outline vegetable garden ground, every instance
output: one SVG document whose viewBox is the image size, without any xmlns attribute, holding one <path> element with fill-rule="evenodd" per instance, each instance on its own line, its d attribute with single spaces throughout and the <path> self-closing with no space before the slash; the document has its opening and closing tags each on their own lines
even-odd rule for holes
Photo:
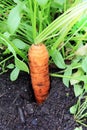
<svg viewBox="0 0 87 130">
<path fill-rule="evenodd" d="M 75 121 L 73 117 L 70 113 L 69 110 L 71 106 L 75 104 L 75 101 L 76 99 L 73 92 L 72 87 L 68 88 L 65 87 L 62 82 L 61 79 L 51 77 L 51 87 L 48 98 L 47 99 L 42 105 L 37 105 L 37 104 L 34 99 L 31 87 L 31 82 L 28 74 L 24 73 L 20 73 L 19 78 L 15 81 L 13 82 L 9 80 L 9 73 L 6 73 L 0 76 L 0 130 L 73 130 L 77 127 L 79 126 Z M 86 130 L 86 128 L 83 128 L 83 130 Z"/>
</svg>

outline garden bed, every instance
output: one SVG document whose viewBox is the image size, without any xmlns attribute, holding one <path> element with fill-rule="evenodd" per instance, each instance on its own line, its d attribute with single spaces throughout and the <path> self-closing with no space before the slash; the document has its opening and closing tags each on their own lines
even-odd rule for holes
<svg viewBox="0 0 87 130">
<path fill-rule="evenodd" d="M 37 105 L 34 98 L 31 86 L 31 82 L 29 77 L 30 76 L 25 73 L 20 73 L 19 77 L 16 82 L 11 82 L 9 79 L 9 73 L 7 73 L 0 76 L 0 130 L 43 130 L 74 130 L 75 127 L 79 126 L 74 120 L 73 116 L 70 114 L 69 109 L 75 102 L 76 98 L 74 96 L 73 92 L 72 87 L 68 88 L 65 87 L 62 82 L 61 79 L 51 77 L 51 87 L 49 95 L 46 101 L 41 105 Z M 86 128 L 83 128 L 83 130 L 86 130 Z"/>
</svg>

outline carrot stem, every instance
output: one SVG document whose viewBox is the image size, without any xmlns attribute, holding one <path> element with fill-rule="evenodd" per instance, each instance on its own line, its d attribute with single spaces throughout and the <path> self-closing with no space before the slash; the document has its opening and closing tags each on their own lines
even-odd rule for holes
<svg viewBox="0 0 87 130">
<path fill-rule="evenodd" d="M 33 36 L 35 42 L 36 34 L 36 11 L 37 5 L 36 0 L 34 0 L 34 13 L 33 20 L 34 18 L 33 25 Z"/>
<path fill-rule="evenodd" d="M 37 4 L 36 0 L 33 1 L 29 0 L 30 12 L 31 18 L 30 16 L 32 25 L 33 30 L 32 28 L 33 32 L 33 42 L 35 40 L 36 36 L 36 16 L 37 8 Z M 34 10 L 32 6 L 34 5 Z"/>
</svg>

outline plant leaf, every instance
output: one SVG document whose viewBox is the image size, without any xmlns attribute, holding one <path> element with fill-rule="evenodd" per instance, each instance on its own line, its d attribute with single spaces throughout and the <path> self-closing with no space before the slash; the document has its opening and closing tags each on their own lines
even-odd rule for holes
<svg viewBox="0 0 87 130">
<path fill-rule="evenodd" d="M 66 1 L 64 0 L 55 0 L 53 1 L 61 5 Z"/>
<path fill-rule="evenodd" d="M 12 0 L 16 3 L 19 3 L 21 1 L 17 0 Z"/>
<path fill-rule="evenodd" d="M 4 32 L 4 36 L 7 38 L 11 37 L 10 36 L 10 33 L 8 32 Z"/>
<path fill-rule="evenodd" d="M 8 46 L 9 51 L 13 53 L 14 57 L 16 57 L 16 53 L 17 54 L 25 60 L 27 61 L 27 57 L 26 56 L 23 52 L 24 51 L 19 50 L 13 43 L 2 34 L 0 32 L 0 39 L 4 42 L 0 42 L 1 43 L 5 45 L 6 46 Z"/>
<path fill-rule="evenodd" d="M 7 68 L 12 69 L 14 68 L 14 63 L 13 65 L 12 63 L 8 65 Z"/>
<path fill-rule="evenodd" d="M 52 58 L 54 62 L 57 66 L 58 67 L 62 69 L 64 69 L 66 66 L 64 62 L 64 60 L 61 54 L 58 50 L 54 49 L 56 50 L 52 50 L 51 53 Z"/>
<path fill-rule="evenodd" d="M 29 70 L 27 65 L 22 61 L 17 58 L 15 58 L 15 64 L 18 69 L 29 73 Z"/>
<path fill-rule="evenodd" d="M 13 34 L 17 29 L 20 23 L 21 17 L 21 12 L 20 14 L 21 10 L 20 12 L 20 7 L 21 6 L 17 5 L 10 11 L 10 15 L 9 13 L 7 22 L 8 28 L 11 34 Z"/>
<path fill-rule="evenodd" d="M 37 0 L 38 4 L 40 5 L 44 5 L 49 1 L 47 0 Z"/>
<path fill-rule="evenodd" d="M 0 39 L 5 42 L 1 42 L 6 46 L 7 45 L 8 46 L 8 50 L 13 53 L 14 57 L 16 57 L 16 53 L 11 43 L 4 35 L 0 33 Z"/>
<path fill-rule="evenodd" d="M 76 97 L 77 97 L 82 94 L 83 90 L 83 87 L 82 89 L 80 85 L 74 85 L 74 92 Z"/>
<path fill-rule="evenodd" d="M 10 79 L 11 81 L 15 81 L 18 77 L 19 73 L 19 70 L 16 66 L 15 70 L 14 68 L 10 75 Z"/>
<path fill-rule="evenodd" d="M 86 73 L 87 71 L 87 56 L 83 59 L 82 64 L 82 68 Z"/>
<path fill-rule="evenodd" d="M 73 105 L 75 106 L 70 107 L 70 112 L 71 114 L 75 114 L 77 110 L 77 104 Z"/>
<path fill-rule="evenodd" d="M 85 92 L 87 92 L 87 83 L 85 83 L 84 86 Z"/>
<path fill-rule="evenodd" d="M 81 125 L 80 127 L 77 127 L 73 130 L 83 130 Z"/>
<path fill-rule="evenodd" d="M 71 76 L 72 72 L 72 69 L 69 67 L 65 70 L 64 75 L 65 76 Z M 69 78 L 65 78 L 64 76 L 63 81 L 64 85 L 68 87 L 69 87 L 69 83 L 70 79 Z"/>
<path fill-rule="evenodd" d="M 70 80 L 71 85 L 73 85 L 80 82 L 80 81 L 75 79 L 75 78 L 80 77 L 85 74 L 83 72 L 81 69 L 78 69 L 77 72 L 73 73 L 72 75 L 72 79 L 70 79 Z"/>
<path fill-rule="evenodd" d="M 82 56 L 87 55 L 87 44 L 83 46 L 78 49 L 75 53 L 77 56 Z"/>
<path fill-rule="evenodd" d="M 13 42 L 17 48 L 22 49 L 27 49 L 28 50 L 29 49 L 29 45 L 23 42 L 22 40 L 18 39 L 14 39 Z"/>
<path fill-rule="evenodd" d="M 37 37 L 36 36 L 35 43 L 38 44 L 50 38 L 51 36 L 52 38 L 53 33 L 57 34 L 57 36 L 58 36 L 60 32 L 61 32 L 63 27 L 67 25 L 68 25 L 69 29 L 67 29 L 67 31 L 66 36 L 67 34 L 71 29 L 74 24 L 78 21 L 80 17 L 84 12 L 85 11 L 87 10 L 87 3 L 85 2 L 83 2 L 78 5 L 79 6 L 73 7 L 64 12 L 61 16 L 56 19 L 50 24 L 49 23 L 49 27 L 48 25 Z M 77 11 L 78 9 L 78 13 Z"/>
</svg>

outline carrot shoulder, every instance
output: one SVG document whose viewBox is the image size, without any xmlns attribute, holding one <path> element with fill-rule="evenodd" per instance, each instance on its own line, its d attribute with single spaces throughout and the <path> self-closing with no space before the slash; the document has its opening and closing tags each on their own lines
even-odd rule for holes
<svg viewBox="0 0 87 130">
<path fill-rule="evenodd" d="M 49 92 L 50 86 L 49 72 L 49 68 L 48 64 L 49 58 L 48 52 L 45 45 L 43 44 L 37 44 L 39 45 L 32 44 L 31 48 L 29 49 L 28 56 L 29 62 L 30 72 L 32 85 L 34 92 L 37 103 L 41 104 L 46 99 Z"/>
</svg>

